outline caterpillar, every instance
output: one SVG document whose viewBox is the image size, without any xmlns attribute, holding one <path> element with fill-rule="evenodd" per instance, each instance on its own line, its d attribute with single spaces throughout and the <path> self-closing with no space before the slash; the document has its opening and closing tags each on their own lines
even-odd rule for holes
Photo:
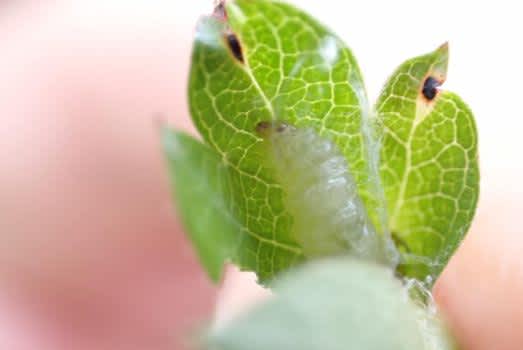
<svg viewBox="0 0 523 350">
<path fill-rule="evenodd" d="M 311 128 L 298 128 L 282 122 L 273 121 L 258 123 L 256 130 L 259 136 L 264 140 L 268 163 L 274 169 L 277 180 L 281 185 L 285 193 L 285 204 L 294 221 L 292 230 L 296 240 L 301 246 L 305 256 L 315 257 L 347 253 L 349 251 L 356 256 L 378 260 L 382 257 L 378 236 L 368 217 L 363 203 L 358 194 L 356 184 L 350 172 L 347 161 L 336 145 L 331 140 L 321 137 Z"/>
</svg>

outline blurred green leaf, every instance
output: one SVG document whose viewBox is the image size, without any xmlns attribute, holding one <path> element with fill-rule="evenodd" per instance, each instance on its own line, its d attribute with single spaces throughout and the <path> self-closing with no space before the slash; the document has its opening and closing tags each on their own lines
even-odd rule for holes
<svg viewBox="0 0 523 350">
<path fill-rule="evenodd" d="M 229 192 L 230 181 L 227 167 L 216 153 L 207 146 L 185 134 L 165 129 L 163 133 L 163 144 L 167 158 L 174 191 L 174 196 L 180 216 L 203 265 L 212 279 L 216 282 L 220 279 L 224 262 L 228 260 L 234 260 L 236 253 L 235 247 L 239 247 L 241 240 L 241 228 L 231 213 L 231 204 Z"/>
<path fill-rule="evenodd" d="M 224 328 L 215 330 L 208 338 L 208 348 L 215 350 L 265 350 L 269 349 L 304 350 L 342 350 L 351 349 L 380 350 L 385 349 L 390 350 L 451 349 L 450 343 L 433 317 L 428 315 L 428 311 L 417 306 L 410 301 L 406 291 L 388 268 L 355 260 L 345 258 L 320 261 L 308 264 L 282 276 L 274 285 L 275 295 L 270 299 L 247 314 L 233 321 Z"/>
<path fill-rule="evenodd" d="M 475 211 L 479 188 L 479 178 L 476 128 L 472 112 L 457 95 L 437 88 L 446 78 L 448 55 L 448 48 L 446 44 L 431 53 L 408 60 L 399 67 L 386 84 L 376 106 L 379 123 L 383 126 L 383 142 L 381 156 L 381 170 L 388 208 L 390 230 L 403 259 L 398 270 L 405 275 L 423 280 L 430 286 L 440 273 L 468 230 Z"/>
</svg>

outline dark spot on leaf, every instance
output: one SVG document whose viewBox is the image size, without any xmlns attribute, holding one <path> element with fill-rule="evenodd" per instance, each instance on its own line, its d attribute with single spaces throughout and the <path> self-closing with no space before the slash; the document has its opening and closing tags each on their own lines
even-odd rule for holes
<svg viewBox="0 0 523 350">
<path fill-rule="evenodd" d="M 230 34 L 226 34 L 226 41 L 231 52 L 235 58 L 239 61 L 243 63 L 244 62 L 242 50 L 240 43 L 236 35 L 232 33 L 228 33 Z"/>
<path fill-rule="evenodd" d="M 282 133 L 288 130 L 293 130 L 293 128 L 288 124 L 284 122 L 278 121 L 263 121 L 258 123 L 255 129 L 259 136 L 263 137 L 267 137 L 273 133 L 273 132 Z"/>
<path fill-rule="evenodd" d="M 260 134 L 262 134 L 271 128 L 272 125 L 273 124 L 267 121 L 261 121 L 263 122 L 259 122 L 256 127 L 256 132 Z"/>
<path fill-rule="evenodd" d="M 429 101 L 432 101 L 436 96 L 438 92 L 438 88 L 441 84 L 442 83 L 433 77 L 430 76 L 426 78 L 426 79 L 423 86 L 422 91 L 423 96 Z"/>
</svg>

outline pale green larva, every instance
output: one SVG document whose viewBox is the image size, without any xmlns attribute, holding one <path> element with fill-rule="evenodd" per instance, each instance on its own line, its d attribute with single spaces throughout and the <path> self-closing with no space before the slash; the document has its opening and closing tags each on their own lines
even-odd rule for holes
<svg viewBox="0 0 523 350">
<path fill-rule="evenodd" d="M 357 192 L 356 184 L 349 171 L 347 161 L 333 142 L 320 136 L 310 128 L 300 129 L 281 122 L 261 122 L 257 128 L 258 134 L 262 137 L 267 148 L 268 165 L 274 168 L 276 175 L 285 193 L 286 206 L 293 218 L 293 232 L 296 240 L 301 245 L 305 255 L 310 257 L 349 253 L 368 259 L 380 260 L 380 243 L 377 235 L 369 220 L 364 206 Z"/>
</svg>

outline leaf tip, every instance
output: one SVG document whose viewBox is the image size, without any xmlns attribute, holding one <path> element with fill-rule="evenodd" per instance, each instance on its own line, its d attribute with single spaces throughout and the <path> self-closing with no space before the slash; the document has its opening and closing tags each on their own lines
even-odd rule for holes
<svg viewBox="0 0 523 350">
<path fill-rule="evenodd" d="M 449 43 L 450 42 L 446 41 L 438 47 L 437 51 L 441 53 L 448 54 L 449 48 Z"/>
<path fill-rule="evenodd" d="M 431 75 L 437 80 L 439 81 L 440 85 L 446 80 L 448 66 L 449 52 L 449 44 L 447 40 L 435 50 L 434 55 L 435 60 Z"/>
<path fill-rule="evenodd" d="M 214 10 L 212 16 L 218 19 L 218 20 L 225 21 L 227 20 L 226 1 L 224 0 L 217 0 L 216 2 L 215 0 L 215 5 Z"/>
</svg>

